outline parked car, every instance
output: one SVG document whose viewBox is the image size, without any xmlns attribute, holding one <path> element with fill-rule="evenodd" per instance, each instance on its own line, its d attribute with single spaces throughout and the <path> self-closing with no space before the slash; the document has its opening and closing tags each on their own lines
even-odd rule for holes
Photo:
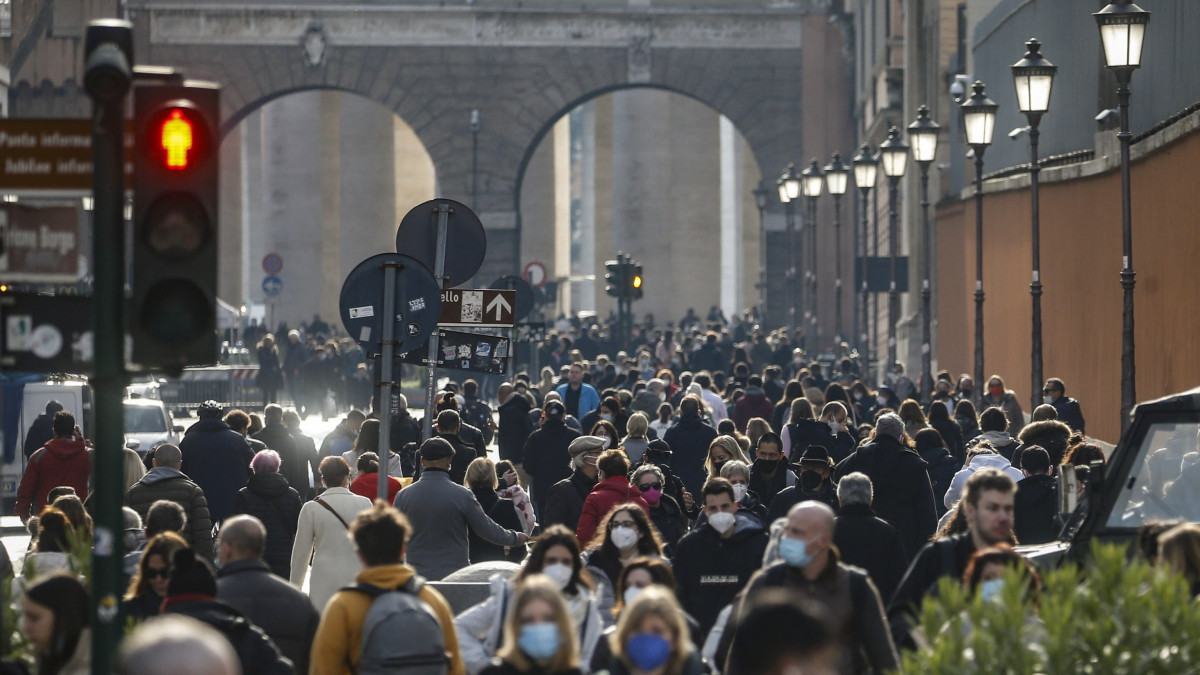
<svg viewBox="0 0 1200 675">
<path fill-rule="evenodd" d="M 126 446 L 134 449 L 143 455 L 150 449 L 166 443 L 178 444 L 184 430 L 182 426 L 174 425 L 162 400 L 143 398 L 131 398 L 124 401 L 124 425 Z"/>
</svg>

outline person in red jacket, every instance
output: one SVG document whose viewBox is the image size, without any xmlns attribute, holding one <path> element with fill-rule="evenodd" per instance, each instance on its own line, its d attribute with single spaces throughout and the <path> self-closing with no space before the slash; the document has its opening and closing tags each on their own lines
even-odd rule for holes
<svg viewBox="0 0 1200 675">
<path fill-rule="evenodd" d="M 31 515 L 39 513 L 47 504 L 47 496 L 50 490 L 59 486 L 72 486 L 78 495 L 87 496 L 91 467 L 90 443 L 84 439 L 78 429 L 73 414 L 64 410 L 56 413 L 53 420 L 54 437 L 31 455 L 17 492 L 16 512 L 24 524 Z"/>
<path fill-rule="evenodd" d="M 630 462 L 622 449 L 610 449 L 602 453 L 597 461 L 598 481 L 585 500 L 576 531 L 576 535 L 582 546 L 587 546 L 594 536 L 598 525 L 613 508 L 621 504 L 635 503 L 649 516 L 649 507 L 642 497 L 639 489 L 631 484 L 627 478 Z"/>
<path fill-rule="evenodd" d="M 357 467 L 359 474 L 349 486 L 350 491 L 374 501 L 378 495 L 379 465 L 378 455 L 373 452 L 363 452 L 357 460 Z M 388 503 L 394 502 L 396 495 L 402 488 L 402 482 L 390 475 L 387 477 L 388 483 L 388 490 L 387 497 Z M 398 461 L 397 457 L 393 454 L 392 461 Z"/>
<path fill-rule="evenodd" d="M 755 417 L 760 417 L 766 420 L 772 419 L 774 412 L 774 404 L 766 395 L 761 377 L 757 375 L 751 375 L 745 390 L 745 395 L 740 398 L 735 405 L 733 419 L 739 432 L 745 433 L 748 421 Z"/>
</svg>

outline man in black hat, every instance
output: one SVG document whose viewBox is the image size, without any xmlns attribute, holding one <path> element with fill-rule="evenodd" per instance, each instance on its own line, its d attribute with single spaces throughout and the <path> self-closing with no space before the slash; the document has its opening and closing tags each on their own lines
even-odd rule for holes
<svg viewBox="0 0 1200 675">
<path fill-rule="evenodd" d="M 777 519 L 786 517 L 791 507 L 798 503 L 809 500 L 819 501 L 831 507 L 836 513 L 839 506 L 836 487 L 831 478 L 834 465 L 827 449 L 820 445 L 810 445 L 793 466 L 799 470 L 799 479 L 796 484 L 780 491 L 770 503 L 768 522 L 773 522 Z"/>
<path fill-rule="evenodd" d="M 566 409 L 561 401 L 551 400 L 544 405 L 542 427 L 529 435 L 524 447 L 524 468 L 531 480 L 531 496 L 539 513 L 544 513 L 546 498 L 550 488 L 558 482 L 569 477 L 572 472 L 572 458 L 569 451 L 570 444 L 581 435 L 567 426 L 565 422 Z"/>
<path fill-rule="evenodd" d="M 199 421 L 190 426 L 178 446 L 182 455 L 180 470 L 199 486 L 204 491 L 212 522 L 219 523 L 231 514 L 234 497 L 247 482 L 250 475 L 249 464 L 254 455 L 246 438 L 222 420 L 222 405 L 210 400 L 201 405 L 198 410 Z"/>
<path fill-rule="evenodd" d="M 423 470 L 420 479 L 397 494 L 394 505 L 407 516 L 412 526 L 412 536 L 407 549 L 407 562 L 428 580 L 437 581 L 451 573 L 469 565 L 468 529 L 489 542 L 501 546 L 511 547 L 523 544 L 529 539 L 523 532 L 505 530 L 488 517 L 470 490 L 452 481 L 449 472 L 456 451 L 446 439 L 435 437 L 427 440 L 420 446 L 419 455 Z"/>
</svg>

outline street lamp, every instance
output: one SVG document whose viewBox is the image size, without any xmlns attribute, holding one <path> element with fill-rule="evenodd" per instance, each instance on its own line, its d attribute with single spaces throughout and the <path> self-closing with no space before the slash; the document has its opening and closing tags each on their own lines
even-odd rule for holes
<svg viewBox="0 0 1200 675">
<path fill-rule="evenodd" d="M 994 130 L 997 104 L 985 95 L 985 86 L 980 80 L 973 83 L 973 93 L 961 105 L 967 144 L 971 146 L 974 155 L 975 173 L 976 228 L 975 351 L 974 358 L 975 362 L 974 375 L 976 404 L 982 399 L 984 371 L 983 262 L 983 156 L 986 149 L 991 143 Z"/>
<path fill-rule="evenodd" d="M 1023 58 L 1011 67 L 1017 94 L 1018 108 L 1028 119 L 1031 155 L 1030 172 L 1032 263 L 1032 278 L 1030 286 L 1032 305 L 1031 401 L 1031 411 L 1041 402 L 1038 394 L 1043 384 L 1043 360 L 1041 298 L 1043 289 L 1040 279 L 1040 224 L 1039 179 L 1041 169 L 1038 155 L 1039 127 L 1040 119 L 1048 110 L 1053 81 L 1057 68 L 1040 54 L 1040 41 L 1034 39 L 1026 41 L 1027 51 Z"/>
<path fill-rule="evenodd" d="M 897 201 L 898 185 L 905 172 L 909 147 L 900 137 L 900 131 L 894 126 L 889 129 L 887 139 L 880 145 L 881 162 L 884 174 L 889 180 L 889 240 L 890 274 L 888 318 L 888 359 L 887 368 L 893 368 L 897 361 L 896 326 L 899 314 L 897 284 L 898 231 L 897 214 Z"/>
<path fill-rule="evenodd" d="M 752 191 L 758 212 L 760 231 L 760 263 L 758 289 L 759 311 L 759 321 L 761 325 L 766 326 L 767 284 L 766 270 L 767 266 L 767 246 L 764 213 L 767 206 L 770 193 L 763 181 L 761 179 Z"/>
<path fill-rule="evenodd" d="M 835 235 L 835 339 L 839 344 L 842 340 L 843 333 L 842 296 L 842 274 L 841 270 L 842 254 L 840 242 L 840 201 L 847 188 L 849 169 L 842 161 L 840 153 L 834 152 L 831 163 L 824 168 L 827 189 L 833 197 L 834 203 L 834 216 L 833 223 Z"/>
<path fill-rule="evenodd" d="M 869 297 L 866 260 L 868 256 L 868 230 L 869 200 L 870 192 L 875 186 L 878 168 L 878 160 L 872 153 L 869 144 L 864 143 L 852 161 L 856 185 L 860 191 L 862 206 L 862 255 L 861 272 L 862 276 L 861 287 L 861 347 L 863 351 L 864 372 L 869 372 L 871 363 L 870 338 L 873 333 L 870 329 L 872 318 L 868 311 L 868 301 Z"/>
<path fill-rule="evenodd" d="M 1129 126 L 1130 81 L 1133 73 L 1140 65 L 1146 27 L 1151 14 L 1128 0 L 1116 0 L 1094 14 L 1100 31 L 1107 66 L 1117 79 L 1120 120 L 1119 140 L 1121 156 L 1123 263 L 1120 282 L 1124 290 L 1121 393 L 1121 410 L 1122 432 L 1127 427 L 1135 398 L 1134 300 L 1135 274 L 1132 265 L 1132 229 L 1130 175 L 1130 152 L 1131 134 Z"/>
<path fill-rule="evenodd" d="M 922 346 L 921 395 L 925 396 L 932 392 L 931 287 L 931 258 L 933 253 L 929 218 L 928 177 L 929 168 L 936 158 L 936 153 L 940 126 L 929 117 L 929 108 L 925 105 L 921 105 L 918 110 L 918 118 L 908 126 L 908 135 L 912 142 L 912 155 L 920 170 L 920 180 L 922 224 L 922 274 L 923 278 L 921 292 L 922 312 Z"/>
<path fill-rule="evenodd" d="M 810 320 L 815 349 L 820 349 L 818 301 L 816 234 L 817 216 L 817 200 L 820 196 L 824 185 L 824 174 L 817 160 L 813 157 L 809 166 L 801 172 L 803 192 L 806 199 L 807 212 L 805 229 L 807 230 L 809 251 L 806 277 L 808 284 L 808 298 L 805 314 Z"/>
<path fill-rule="evenodd" d="M 790 163 L 784 170 L 777 182 L 779 199 L 785 208 L 788 256 L 788 266 L 785 277 L 785 286 L 788 298 L 788 325 L 789 337 L 794 336 L 796 327 L 795 315 L 796 311 L 796 290 L 795 286 L 796 264 L 796 253 L 793 202 L 799 195 L 800 182 L 795 172 L 794 165 Z"/>
</svg>

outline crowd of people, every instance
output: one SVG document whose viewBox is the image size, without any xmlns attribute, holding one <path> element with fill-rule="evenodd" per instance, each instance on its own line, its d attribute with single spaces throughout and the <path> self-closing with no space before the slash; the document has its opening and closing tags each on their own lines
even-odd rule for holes
<svg viewBox="0 0 1200 675">
<path fill-rule="evenodd" d="M 1038 573 L 1012 547 L 1052 541 L 1064 526 L 1057 475 L 1086 473 L 1105 452 L 1086 438 L 1080 406 L 1053 377 L 1029 419 L 998 375 L 977 393 L 970 377 L 940 373 L 928 386 L 912 384 L 897 366 L 881 388 L 860 379 L 855 353 L 822 362 L 772 336 L 718 326 L 677 341 L 669 330 L 631 351 L 584 353 L 599 330 L 555 338 L 561 364 L 499 384 L 495 410 L 472 379 L 438 393 L 429 437 L 399 395 L 386 440 L 375 415 L 352 409 L 318 445 L 299 429 L 300 414 L 270 403 L 260 416 L 207 402 L 179 444 L 126 452 L 127 616 L 142 625 L 121 646 L 125 673 L 370 673 L 377 672 L 686 675 L 713 673 L 884 673 L 899 669 L 901 650 L 912 647 L 919 603 L 946 578 L 987 600 L 997 598 L 1008 568 L 1036 586 Z M 92 536 L 87 504 L 91 454 L 70 412 L 49 409 L 51 436 L 33 453 L 19 490 L 18 511 L 34 533 L 31 551 L 12 582 L 39 674 L 87 672 L 87 588 L 78 578 Z M 1200 528 L 1185 524 L 1153 533 L 1155 555 L 1200 588 Z M 455 608 L 443 593 L 482 565 L 493 573 L 483 602 Z M 186 671 L 170 659 L 181 653 L 209 668 Z"/>
</svg>

